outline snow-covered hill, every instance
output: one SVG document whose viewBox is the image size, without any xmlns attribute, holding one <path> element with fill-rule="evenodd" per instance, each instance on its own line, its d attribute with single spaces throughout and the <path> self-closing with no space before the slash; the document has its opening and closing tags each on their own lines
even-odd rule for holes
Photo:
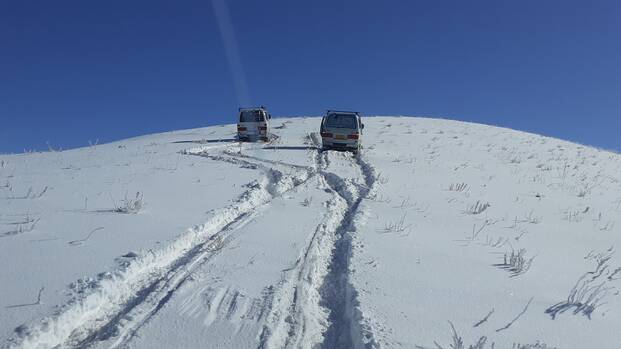
<svg viewBox="0 0 621 349">
<path fill-rule="evenodd" d="M 494 127 L 444 120 L 403 117 L 365 118 L 364 150 L 357 157 L 345 152 L 318 152 L 318 118 L 274 119 L 276 139 L 270 143 L 235 143 L 232 125 L 165 133 L 69 151 L 0 156 L 0 339 L 3 347 L 44 348 L 56 347 L 207 348 L 469 348 L 621 348 L 621 261 L 614 248 L 620 245 L 621 191 L 621 157 L 613 153 L 545 137 Z"/>
</svg>

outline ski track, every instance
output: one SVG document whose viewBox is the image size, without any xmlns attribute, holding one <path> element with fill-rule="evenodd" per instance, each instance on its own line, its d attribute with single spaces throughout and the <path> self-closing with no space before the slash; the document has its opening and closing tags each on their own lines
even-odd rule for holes
<svg viewBox="0 0 621 349">
<path fill-rule="evenodd" d="M 319 187 L 333 194 L 326 204 L 326 215 L 308 239 L 293 266 L 283 270 L 283 276 L 277 287 L 269 286 L 259 313 L 264 323 L 258 336 L 259 348 L 364 348 L 373 334 L 361 329 L 361 315 L 357 308 L 356 291 L 349 281 L 349 263 L 352 251 L 352 236 L 356 231 L 361 202 L 374 190 L 376 176 L 374 168 L 366 162 L 361 154 L 352 157 L 348 153 L 314 152 L 313 166 L 302 166 L 229 151 L 229 146 L 217 154 L 210 153 L 215 147 L 198 147 L 183 151 L 181 154 L 199 156 L 262 171 L 265 175 L 264 183 L 251 183 L 248 190 L 237 200 L 237 204 L 226 208 L 202 226 L 193 228 L 161 251 L 145 253 L 107 280 L 103 280 L 95 291 L 66 305 L 60 313 L 30 326 L 21 326 L 16 331 L 21 336 L 10 346 L 27 348 L 56 346 L 82 348 L 104 343 L 110 347 L 127 346 L 142 327 L 161 310 L 197 269 L 207 263 L 235 238 L 234 232 L 258 214 L 259 209 L 268 205 L 273 199 L 299 187 L 318 175 Z M 352 169 L 357 173 L 352 176 L 344 176 L 327 170 L 338 165 Z M 316 146 L 318 137 L 311 137 Z M 235 297 L 229 307 L 235 307 Z"/>
</svg>

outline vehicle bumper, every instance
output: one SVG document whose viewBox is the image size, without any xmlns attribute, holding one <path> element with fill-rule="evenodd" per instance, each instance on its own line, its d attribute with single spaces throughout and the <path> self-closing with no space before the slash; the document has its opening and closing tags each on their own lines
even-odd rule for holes
<svg viewBox="0 0 621 349">
<path fill-rule="evenodd" d="M 323 139 L 322 144 L 323 149 L 345 150 L 346 151 L 356 151 L 359 149 L 360 145 L 359 141 L 332 141 Z"/>
<path fill-rule="evenodd" d="M 261 133 L 256 133 L 238 132 L 238 140 L 243 141 L 258 141 L 256 140 L 268 141 L 269 139 L 269 135 L 264 131 L 259 132 Z"/>
</svg>

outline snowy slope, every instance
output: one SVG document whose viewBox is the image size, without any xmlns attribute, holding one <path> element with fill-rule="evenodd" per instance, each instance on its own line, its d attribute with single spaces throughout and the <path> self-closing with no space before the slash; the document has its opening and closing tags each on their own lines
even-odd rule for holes
<svg viewBox="0 0 621 349">
<path fill-rule="evenodd" d="M 268 144 L 240 144 L 233 141 L 233 125 L 165 133 L 69 151 L 0 156 L 0 271 L 0 339 L 3 347 L 44 348 L 54 347 L 211 348 L 446 348 L 472 345 L 481 348 L 621 348 L 620 260 L 613 249 L 621 239 L 616 223 L 621 216 L 621 158 L 617 154 L 545 137 L 494 127 L 444 120 L 402 117 L 365 118 L 364 150 L 359 154 L 317 151 L 319 118 L 274 119 L 276 139 Z M 123 212 L 126 202 L 134 203 L 139 192 L 137 213 Z"/>
</svg>

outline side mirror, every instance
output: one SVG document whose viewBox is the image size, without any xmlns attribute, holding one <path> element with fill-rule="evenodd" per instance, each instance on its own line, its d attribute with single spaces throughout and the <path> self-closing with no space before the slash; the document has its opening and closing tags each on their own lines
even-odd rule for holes
<svg viewBox="0 0 621 349">
<path fill-rule="evenodd" d="M 364 129 L 364 124 L 361 124 L 361 128 Z"/>
</svg>

